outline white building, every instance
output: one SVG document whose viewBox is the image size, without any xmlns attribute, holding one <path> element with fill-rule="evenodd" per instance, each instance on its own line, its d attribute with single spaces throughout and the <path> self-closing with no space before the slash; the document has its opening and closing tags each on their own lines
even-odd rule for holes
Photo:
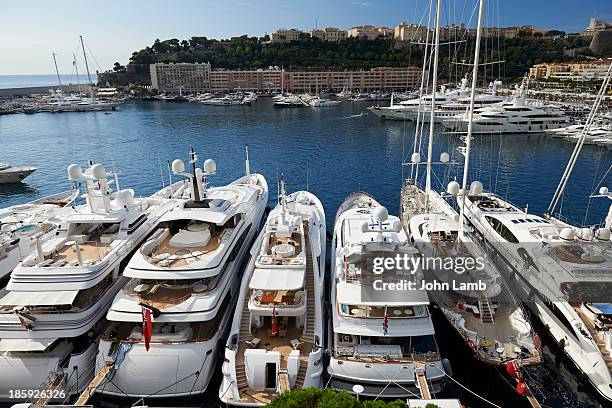
<svg viewBox="0 0 612 408">
<path fill-rule="evenodd" d="M 297 40 L 299 40 L 301 36 L 304 32 L 300 30 L 296 29 L 289 29 L 281 28 L 273 31 L 270 35 L 270 42 L 275 43 L 285 43 Z"/>
<path fill-rule="evenodd" d="M 316 29 L 311 31 L 311 37 L 318 38 L 323 41 L 327 41 L 334 42 L 346 39 L 347 37 L 347 31 L 336 28 L 329 27 L 329 28 Z"/>
<path fill-rule="evenodd" d="M 362 25 L 353 27 L 347 30 L 347 37 L 364 37 L 369 40 L 373 40 L 382 37 L 392 38 L 394 33 L 393 29 L 386 27 L 377 27 L 370 25 Z"/>
<path fill-rule="evenodd" d="M 408 24 L 405 22 L 401 22 L 394 30 L 394 39 L 397 41 L 412 41 L 421 42 L 426 41 L 427 37 L 428 30 L 425 26 L 418 24 Z"/>
</svg>

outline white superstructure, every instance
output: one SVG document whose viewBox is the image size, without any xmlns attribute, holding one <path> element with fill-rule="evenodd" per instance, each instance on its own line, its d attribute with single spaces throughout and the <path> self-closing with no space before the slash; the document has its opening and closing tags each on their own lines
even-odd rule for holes
<svg viewBox="0 0 612 408">
<path fill-rule="evenodd" d="M 222 370 L 223 378 L 219 391 L 220 398 L 223 403 L 240 406 L 261 406 L 270 402 L 276 394 L 295 388 L 321 387 L 323 367 L 323 319 L 326 228 L 324 211 L 321 202 L 311 193 L 302 190 L 286 196 L 282 180 L 280 202 L 270 213 L 263 230 L 252 249 L 252 258 L 243 277 L 239 300 L 235 311 L 233 324 L 225 352 L 225 359 Z"/>
<path fill-rule="evenodd" d="M 152 228 L 164 210 L 159 200 L 152 198 L 135 198 L 132 190 L 120 189 L 115 175 L 116 192 L 111 191 L 107 177 L 112 176 L 99 164 L 94 164 L 84 174 L 78 165 L 68 167 L 69 180 L 86 184 L 85 204 L 74 207 L 62 220 L 54 237 L 44 242 L 37 241 L 36 250 L 22 261 L 13 271 L 6 289 L 0 290 L 0 400 L 15 399 L 10 390 L 20 389 L 45 390 L 51 388 L 63 391 L 53 396 L 60 398 L 68 397 L 81 391 L 93 377 L 95 356 L 102 320 L 113 297 L 125 282 L 121 274 L 123 262 Z"/>
<path fill-rule="evenodd" d="M 331 289 L 330 360 L 328 368 L 330 386 L 336 389 L 353 392 L 353 385 L 358 384 L 364 387 L 363 395 L 391 397 L 413 397 L 419 395 L 419 377 L 429 384 L 429 392 L 438 393 L 442 388 L 442 381 L 446 374 L 436 343 L 434 328 L 429 310 L 429 300 L 426 292 L 417 288 L 401 292 L 401 297 L 393 298 L 366 298 L 364 294 L 372 284 L 371 262 L 377 257 L 418 256 L 417 250 L 410 245 L 398 217 L 388 215 L 386 209 L 370 196 L 364 193 L 355 193 L 346 199 L 337 212 L 333 233 L 331 270 L 332 280 Z M 407 280 L 413 280 L 416 275 L 402 275 Z"/>
<path fill-rule="evenodd" d="M 595 230 L 587 228 L 580 229 L 567 225 L 563 228 L 557 223 L 519 209 L 496 195 L 482 192 L 482 184 L 473 181 L 470 194 L 465 198 L 465 215 L 474 228 L 498 255 L 498 259 L 513 278 L 522 298 L 527 300 L 526 304 L 540 320 L 563 351 L 603 397 L 612 401 L 612 335 L 612 306 L 609 295 L 612 288 L 612 248 L 609 226 Z M 463 205 L 463 198 L 458 196 L 459 205 Z"/>
<path fill-rule="evenodd" d="M 107 315 L 109 324 L 102 336 L 96 361 L 96 369 L 99 373 L 109 366 L 108 380 L 95 391 L 105 394 L 136 397 L 178 397 L 204 393 L 214 373 L 219 353 L 219 339 L 225 338 L 237 297 L 240 279 L 251 243 L 259 230 L 268 198 L 268 188 L 265 178 L 258 174 L 248 174 L 225 186 L 206 188 L 206 177 L 216 173 L 216 164 L 211 160 L 205 160 L 204 170 L 195 167 L 197 157 L 192 150 L 192 172 L 186 173 L 184 163 L 178 159 L 173 162 L 173 172 L 190 178 L 188 183 L 181 182 L 167 187 L 167 196 L 173 208 L 161 217 L 156 228 L 134 254 L 124 272 L 129 281 L 116 296 Z"/>
</svg>

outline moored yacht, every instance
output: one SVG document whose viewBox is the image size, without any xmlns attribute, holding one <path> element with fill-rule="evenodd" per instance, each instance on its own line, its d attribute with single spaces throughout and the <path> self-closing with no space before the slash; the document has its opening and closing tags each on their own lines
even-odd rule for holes
<svg viewBox="0 0 612 408">
<path fill-rule="evenodd" d="M 219 355 L 219 341 L 224 338 L 231 323 L 231 317 L 238 294 L 238 288 L 251 243 L 260 228 L 268 197 L 268 188 L 264 176 L 249 173 L 247 160 L 246 175 L 225 186 L 206 188 L 206 178 L 216 173 L 216 164 L 211 160 L 205 160 L 204 171 L 196 167 L 197 155 L 192 151 L 191 172 L 185 172 L 185 164 L 177 158 L 172 165 L 174 173 L 186 177 L 189 182 L 172 184 L 167 195 L 173 208 L 161 217 L 157 226 L 129 261 L 123 276 L 131 279 L 116 296 L 107 315 L 109 323 L 102 336 L 96 361 L 96 370 L 111 379 L 95 390 L 100 393 L 118 396 L 141 397 L 180 397 L 204 393 L 213 375 Z"/>
<path fill-rule="evenodd" d="M 158 200 L 134 198 L 133 190 L 120 189 L 115 175 L 116 192 L 111 192 L 107 178 L 112 175 L 99 164 L 94 164 L 84 174 L 79 166 L 71 165 L 68 169 L 69 179 L 75 183 L 83 181 L 86 185 L 85 204 L 74 207 L 63 218 L 54 237 L 43 243 L 38 240 L 35 251 L 24 259 L 13 271 L 6 289 L 0 291 L 0 400 L 30 398 L 31 394 L 17 396 L 10 390 L 23 389 L 54 392 L 34 394 L 42 396 L 39 401 L 42 405 L 50 399 L 64 399 L 82 391 L 93 377 L 95 356 L 104 315 L 114 295 L 126 283 L 121 273 L 125 260 L 155 224 L 155 220 L 164 210 Z"/>
<path fill-rule="evenodd" d="M 0 209 L 0 287 L 3 287 L 10 273 L 17 265 L 23 259 L 36 249 L 37 244 L 43 244 L 48 240 L 54 237 L 64 215 L 70 213 L 71 209 L 66 207 L 72 204 L 78 195 L 78 190 L 75 189 L 45 197 L 28 203 Z"/>
<path fill-rule="evenodd" d="M 496 257 L 531 311 L 536 315 L 562 350 L 571 360 L 582 374 L 605 399 L 612 400 L 612 337 L 609 330 L 612 322 L 609 293 L 612 288 L 612 244 L 610 240 L 611 220 L 605 226 L 594 231 L 588 228 L 580 229 L 567 225 L 563 227 L 555 222 L 522 210 L 494 194 L 483 192 L 481 183 L 475 181 L 466 197 L 458 196 L 459 206 L 465 201 L 465 214 L 475 230 L 497 255 Z"/>
<path fill-rule="evenodd" d="M 331 293 L 332 313 L 330 329 L 330 360 L 328 368 L 331 388 L 352 392 L 355 384 L 362 385 L 364 395 L 388 397 L 405 397 L 435 394 L 441 391 L 446 372 L 436 344 L 434 327 L 428 307 L 429 301 L 426 291 L 420 289 L 418 279 L 421 271 L 390 270 L 386 280 L 392 279 L 395 283 L 413 282 L 412 287 L 395 294 L 385 290 L 379 292 L 376 282 L 382 278 L 371 268 L 377 258 L 418 257 L 418 251 L 410 245 L 398 217 L 388 215 L 387 210 L 372 197 L 364 193 L 354 193 L 343 202 L 336 215 L 332 245 L 332 276 Z"/>
<path fill-rule="evenodd" d="M 222 371 L 223 378 L 219 391 L 219 397 L 223 403 L 241 406 L 261 406 L 270 402 L 276 394 L 295 388 L 321 387 L 323 367 L 323 285 L 325 269 L 326 232 L 324 211 L 321 203 L 312 193 L 301 191 L 285 196 L 284 181 L 281 181 L 279 204 L 270 213 L 263 230 L 253 247 L 251 260 L 244 275 L 230 335 L 227 343 Z"/>
<path fill-rule="evenodd" d="M 14 167 L 8 164 L 4 163 L 0 163 L 0 184 L 5 184 L 16 183 L 20 182 L 38 169 L 32 166 Z"/>
</svg>

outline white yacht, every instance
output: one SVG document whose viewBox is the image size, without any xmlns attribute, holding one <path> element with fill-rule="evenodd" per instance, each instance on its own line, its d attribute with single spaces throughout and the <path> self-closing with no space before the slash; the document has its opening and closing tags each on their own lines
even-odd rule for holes
<svg viewBox="0 0 612 408">
<path fill-rule="evenodd" d="M 542 133 L 549 129 L 555 129 L 569 125 L 569 118 L 561 111 L 555 108 L 544 106 L 540 103 L 528 103 L 523 96 L 524 89 L 522 85 L 517 91 L 513 100 L 498 105 L 481 108 L 476 111 L 473 118 L 472 131 L 476 133 L 504 134 L 509 133 Z M 444 127 L 456 132 L 468 132 L 469 115 L 465 113 L 443 120 Z"/>
<path fill-rule="evenodd" d="M 534 314 L 538 317 L 565 354 L 570 358 L 581 373 L 605 399 L 612 401 L 612 306 L 609 295 L 612 288 L 612 244 L 610 240 L 611 216 L 605 226 L 594 231 L 588 228 L 582 229 L 562 225 L 522 210 L 493 194 L 482 192 L 482 183 L 474 181 L 470 189 L 470 193 L 465 199 L 465 213 L 472 226 L 498 255 L 495 259 L 499 260 L 514 282 L 521 297 Z M 457 197 L 460 206 L 464 200 L 462 196 Z"/>
<path fill-rule="evenodd" d="M 227 343 L 222 371 L 223 378 L 219 391 L 220 400 L 226 404 L 240 406 L 262 406 L 267 404 L 279 393 L 295 388 L 320 387 L 323 369 L 323 320 L 326 229 L 324 210 L 319 200 L 312 193 L 301 191 L 285 196 L 284 181 L 281 181 L 279 204 L 270 213 L 263 230 L 252 249 L 252 259 L 243 278 L 238 302 L 230 335 Z"/>
<path fill-rule="evenodd" d="M 191 171 L 185 173 L 185 164 L 177 158 L 172 166 L 174 172 L 189 179 L 188 183 L 177 183 L 166 189 L 173 207 L 161 217 L 157 226 L 130 260 L 124 272 L 129 281 L 116 296 L 106 317 L 109 323 L 101 338 L 96 363 L 96 371 L 109 378 L 96 387 L 96 391 L 108 395 L 150 398 L 169 397 L 184 397 L 205 392 L 213 375 L 220 353 L 219 342 L 225 337 L 231 323 L 231 317 L 237 298 L 241 275 L 248 257 L 249 248 L 261 225 L 268 198 L 268 188 L 265 178 L 258 174 L 250 174 L 247 161 L 247 174 L 226 186 L 207 188 L 206 178 L 216 173 L 216 164 L 211 160 L 204 161 L 204 172 L 196 166 L 197 157 L 192 150 Z"/>
<path fill-rule="evenodd" d="M 397 256 L 418 257 L 418 251 L 410 245 L 399 218 L 388 215 L 387 210 L 372 197 L 364 193 L 354 193 L 343 202 L 336 215 L 332 245 L 332 274 L 331 293 L 332 313 L 330 329 L 330 361 L 328 367 L 330 386 L 336 389 L 352 392 L 355 384 L 363 386 L 363 395 L 390 397 L 409 397 L 436 394 L 441 391 L 446 372 L 436 344 L 434 327 L 428 307 L 429 301 L 427 293 L 418 286 L 398 293 L 378 292 L 375 281 L 381 279 L 371 267 L 376 258 L 393 258 Z M 391 276 L 401 282 L 417 282 L 420 271 L 398 271 Z"/>
<path fill-rule="evenodd" d="M 521 307 L 519 299 L 515 298 L 495 265 L 487 261 L 488 256 L 471 234 L 459 226 L 460 216 L 440 194 L 431 189 L 429 196 L 428 209 L 425 213 L 425 192 L 408 181 L 402 191 L 402 221 L 410 240 L 424 256 L 444 259 L 469 258 L 473 259 L 472 265 L 482 262 L 481 267 L 466 267 L 462 274 L 451 271 L 432 268 L 425 273 L 429 279 L 447 283 L 450 290 L 434 290 L 429 293 L 448 321 L 464 340 L 475 357 L 486 364 L 495 365 L 504 365 L 515 360 L 521 367 L 542 363 L 541 345 L 530 324 L 527 313 Z M 449 190 L 458 187 L 458 183 L 452 181 Z"/>
<path fill-rule="evenodd" d="M 115 294 L 126 283 L 121 274 L 125 259 L 155 225 L 156 219 L 163 211 L 158 200 L 150 198 L 143 199 L 135 198 L 132 190 L 120 189 L 115 175 L 116 193 L 110 190 L 107 177 L 111 176 L 101 164 L 93 164 L 84 174 L 79 166 L 71 165 L 68 169 L 69 179 L 75 183 L 83 181 L 86 185 L 85 204 L 74 207 L 63 219 L 54 236 L 43 243 L 37 239 L 35 251 L 24 259 L 13 271 L 7 287 L 0 292 L 0 400 L 17 400 L 32 397 L 27 394 L 15 395 L 11 390 L 19 389 L 53 391 L 38 400 L 41 405 L 51 398 L 63 400 L 82 391 L 93 377 L 95 356 L 104 315 Z"/>
<path fill-rule="evenodd" d="M 55 235 L 64 215 L 69 213 L 71 209 L 66 207 L 73 203 L 79 193 L 77 189 L 48 196 L 28 203 L 0 209 L 0 287 L 4 286 L 5 281 L 9 276 L 10 272 L 16 267 L 18 263 L 36 249 L 37 242 L 43 244 Z"/>
<path fill-rule="evenodd" d="M 241 105 L 245 104 L 243 96 L 234 95 L 236 96 L 229 95 L 221 97 L 214 97 L 202 100 L 199 102 L 205 105 L 220 106 L 232 106 Z"/>
<path fill-rule="evenodd" d="M 450 104 L 454 103 L 460 98 L 464 98 L 467 94 L 466 89 L 467 79 L 463 77 L 460 88 L 452 90 L 448 90 L 445 86 L 441 87 L 440 92 L 436 92 L 435 95 L 430 94 L 417 98 L 405 100 L 395 104 L 393 97 L 389 107 L 382 107 L 378 105 L 366 108 L 381 119 L 388 120 L 416 120 L 419 115 L 423 122 L 429 122 L 432 102 L 435 97 L 435 104 L 439 106 L 446 104 Z"/>
<path fill-rule="evenodd" d="M 335 100 L 322 98 L 318 96 L 308 101 L 309 105 L 313 107 L 332 107 L 337 106 L 341 104 L 341 100 Z"/>
<path fill-rule="evenodd" d="M 114 110 L 119 106 L 119 102 L 115 100 L 101 100 L 93 96 L 89 97 L 84 97 L 80 95 L 66 94 L 58 88 L 57 90 L 49 90 L 50 94 L 42 98 L 41 102 L 38 106 L 41 110 L 54 113 L 69 112 L 107 111 Z"/>
<path fill-rule="evenodd" d="M 8 164 L 4 163 L 0 163 L 0 184 L 19 183 L 35 171 L 38 169 L 36 167 L 30 166 L 14 167 Z"/>
</svg>

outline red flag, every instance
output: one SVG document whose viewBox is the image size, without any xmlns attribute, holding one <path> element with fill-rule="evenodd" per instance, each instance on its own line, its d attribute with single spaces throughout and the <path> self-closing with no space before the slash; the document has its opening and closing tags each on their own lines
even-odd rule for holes
<svg viewBox="0 0 612 408">
<path fill-rule="evenodd" d="M 271 327 L 272 335 L 274 336 L 278 334 L 278 328 L 276 318 L 277 320 L 277 315 L 275 310 L 275 306 L 273 307 L 272 316 L 272 323 Z"/>
<path fill-rule="evenodd" d="M 142 320 L 143 330 L 143 334 L 145 342 L 145 348 L 147 352 L 150 347 L 150 342 L 152 335 L 152 324 L 151 311 L 147 308 L 141 306 Z"/>
</svg>

